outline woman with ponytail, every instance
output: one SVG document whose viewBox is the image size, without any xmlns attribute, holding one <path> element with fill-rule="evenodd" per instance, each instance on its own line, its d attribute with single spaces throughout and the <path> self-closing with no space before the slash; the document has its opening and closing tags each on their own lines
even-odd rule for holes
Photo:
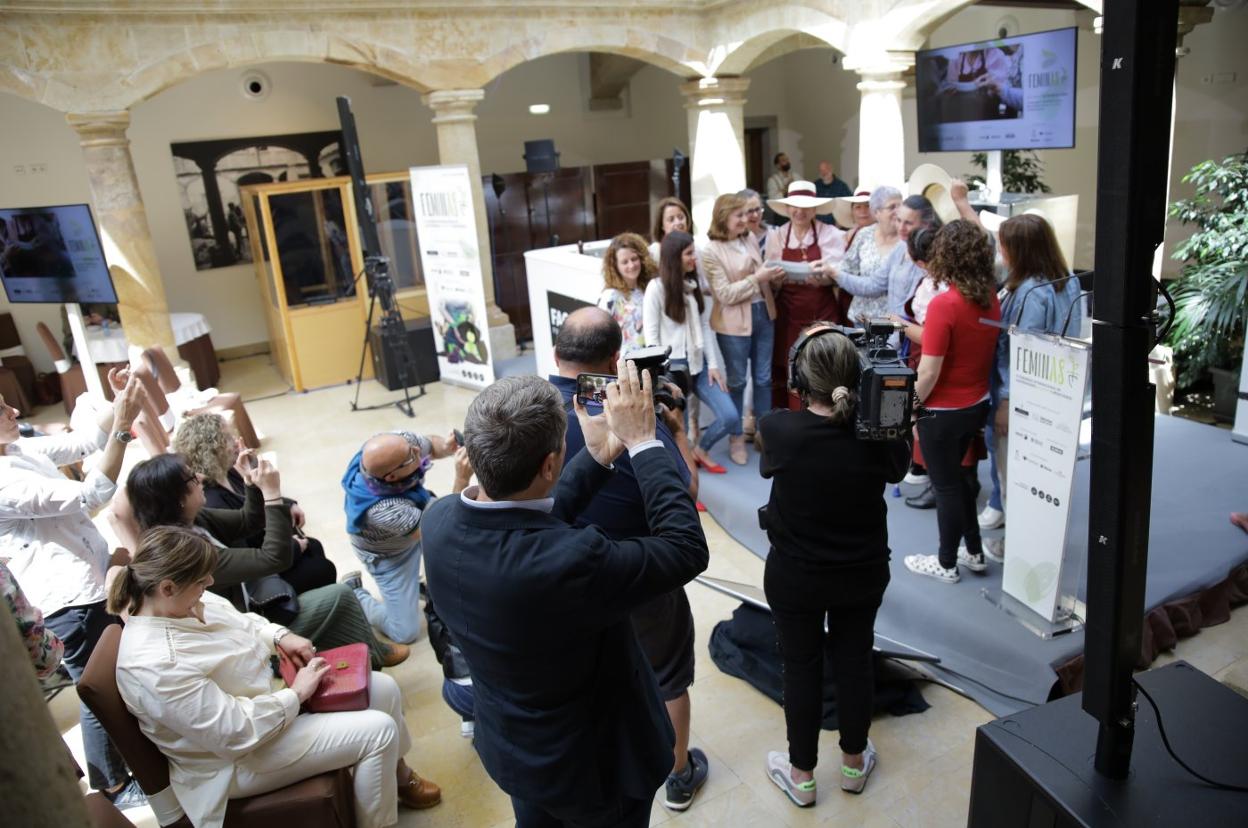
<svg viewBox="0 0 1248 828">
<path fill-rule="evenodd" d="M 395 680 L 377 671 L 370 676 L 367 710 L 299 715 L 300 706 L 311 698 L 331 668 L 310 641 L 257 615 L 240 613 L 226 600 L 210 592 L 220 553 L 205 537 L 186 526 L 160 526 L 145 532 L 130 563 L 122 569 L 109 587 L 108 610 L 128 615 L 117 654 L 116 676 L 119 693 L 143 732 L 169 760 L 171 786 L 193 825 L 222 826 L 228 800 L 266 793 L 320 773 L 351 767 L 357 824 L 363 828 L 392 825 L 397 821 L 397 804 L 424 809 L 440 802 L 439 787 L 417 776 L 402 759 L 412 746 L 404 720 L 402 695 Z M 270 658 L 276 654 L 289 658 L 299 670 L 289 688 L 272 691 Z"/>
<path fill-rule="evenodd" d="M 834 665 L 840 725 L 841 788 L 859 794 L 875 764 L 875 751 L 868 738 L 874 687 L 872 657 L 874 620 L 890 577 L 885 485 L 900 481 L 909 465 L 910 447 L 907 441 L 881 442 L 857 440 L 854 429 L 859 371 L 857 348 L 849 339 L 825 323 L 817 323 L 801 335 L 791 351 L 789 386 L 804 403 L 801 411 L 775 410 L 758 424 L 763 439 L 760 473 L 773 481 L 763 520 L 771 546 L 765 569 L 764 589 L 773 614 L 783 661 L 783 696 L 789 751 L 772 751 L 767 758 L 768 776 L 800 807 L 815 803 L 814 771 L 823 709 L 823 652 L 830 651 Z"/>
</svg>

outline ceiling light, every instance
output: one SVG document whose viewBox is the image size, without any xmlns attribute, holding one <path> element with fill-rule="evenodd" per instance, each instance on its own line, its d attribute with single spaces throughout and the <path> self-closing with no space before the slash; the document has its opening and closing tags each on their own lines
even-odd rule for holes
<svg viewBox="0 0 1248 828">
<path fill-rule="evenodd" d="M 528 107 L 530 114 L 537 115 L 543 115 L 549 113 L 551 107 L 547 104 L 533 104 Z"/>
</svg>

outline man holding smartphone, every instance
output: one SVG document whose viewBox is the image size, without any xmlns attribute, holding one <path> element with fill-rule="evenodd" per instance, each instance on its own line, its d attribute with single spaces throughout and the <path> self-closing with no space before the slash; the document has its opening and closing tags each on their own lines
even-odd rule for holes
<svg viewBox="0 0 1248 828">
<path fill-rule="evenodd" d="M 655 674 L 676 735 L 673 767 L 666 784 L 664 803 L 671 810 L 686 810 L 709 774 L 709 763 L 702 749 L 689 747 L 691 707 L 688 689 L 694 680 L 694 625 L 689 603 L 683 585 L 632 610 L 632 623 L 645 656 Z M 559 374 L 548 379 L 562 394 L 568 417 L 567 450 L 571 456 L 585 444 L 580 425 L 574 414 L 573 396 L 577 394 L 577 375 L 610 373 L 619 356 L 623 336 L 612 316 L 598 308 L 581 308 L 568 316 L 555 341 L 555 358 Z M 596 525 L 615 541 L 650 536 L 642 491 L 629 459 L 623 456 L 616 462 L 617 474 L 601 488 L 577 518 L 577 526 Z M 696 466 L 679 411 L 656 415 L 655 435 L 675 462 L 682 481 L 696 500 Z M 600 415 L 603 407 L 589 405 L 589 414 Z"/>
<path fill-rule="evenodd" d="M 428 587 L 446 624 L 471 666 L 475 692 L 476 748 L 490 777 L 512 797 L 517 826 L 647 826 L 654 792 L 671 770 L 674 733 L 630 623 L 630 611 L 687 583 L 706 567 L 709 555 L 695 508 L 677 464 L 657 438 L 651 380 L 631 363 L 620 361 L 601 416 L 591 416 L 581 405 L 574 405 L 585 448 L 570 455 L 566 441 L 567 417 L 559 392 L 537 377 L 505 377 L 482 391 L 470 406 L 464 429 L 467 451 L 480 483 L 430 505 L 424 520 Z M 627 455 L 642 494 L 642 517 L 652 529 L 647 536 L 618 541 L 594 526 L 572 525 L 592 498 L 617 476 Z"/>
</svg>

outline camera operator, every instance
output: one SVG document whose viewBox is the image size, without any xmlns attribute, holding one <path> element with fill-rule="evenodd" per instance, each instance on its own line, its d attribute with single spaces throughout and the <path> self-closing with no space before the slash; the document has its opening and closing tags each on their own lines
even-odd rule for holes
<svg viewBox="0 0 1248 828">
<path fill-rule="evenodd" d="M 690 605 L 682 586 L 632 610 L 632 621 L 639 643 L 654 673 L 676 735 L 675 761 L 666 786 L 665 806 L 674 810 L 686 810 L 708 775 L 709 767 L 704 751 L 688 747 L 691 709 L 688 689 L 694 678 L 694 626 Z M 618 358 L 622 340 L 619 327 L 607 313 L 597 308 L 582 308 L 569 315 L 555 341 L 555 359 L 560 374 L 549 378 L 562 395 L 568 417 L 567 451 L 575 454 L 585 443 L 573 407 L 578 373 L 608 373 Z M 643 496 L 636 474 L 627 458 L 619 459 L 612 479 L 597 493 L 576 521 L 578 525 L 596 525 L 614 540 L 650 536 Z M 674 461 L 693 497 L 697 496 L 696 462 L 685 437 L 682 414 L 665 409 L 655 426 L 656 435 Z"/>
<path fill-rule="evenodd" d="M 783 660 L 783 696 L 789 751 L 768 753 L 767 775 L 799 806 L 812 805 L 816 794 L 814 778 L 823 701 L 823 652 L 829 648 L 835 670 L 842 756 L 842 789 L 861 793 L 875 764 L 875 751 L 868 738 L 873 698 L 873 626 L 890 574 L 884 485 L 902 480 L 909 463 L 909 442 L 856 440 L 854 426 L 860 368 L 856 345 L 846 336 L 819 322 L 794 342 L 789 384 L 804 403 L 801 411 L 775 410 L 758 423 L 764 439 L 760 472 L 773 480 L 769 502 L 762 514 L 771 547 L 765 566 L 764 588 L 774 619 Z"/>
<path fill-rule="evenodd" d="M 470 405 L 464 428 L 465 444 L 480 484 L 430 504 L 423 520 L 429 590 L 447 626 L 472 667 L 477 750 L 490 777 L 511 796 L 519 828 L 554 824 L 648 826 L 654 793 L 672 769 L 674 736 L 652 672 L 648 669 L 629 620 L 632 610 L 685 584 L 707 567 L 708 551 L 694 505 L 673 458 L 657 438 L 651 378 L 632 363 L 620 361 L 617 380 L 606 386 L 605 415 L 593 417 L 577 402 L 574 406 L 586 446 L 564 467 L 567 421 L 561 396 L 551 384 L 536 377 L 507 377 L 484 389 Z M 573 523 L 615 473 L 625 448 L 640 489 L 650 536 L 616 542 L 597 527 L 575 527 Z"/>
</svg>

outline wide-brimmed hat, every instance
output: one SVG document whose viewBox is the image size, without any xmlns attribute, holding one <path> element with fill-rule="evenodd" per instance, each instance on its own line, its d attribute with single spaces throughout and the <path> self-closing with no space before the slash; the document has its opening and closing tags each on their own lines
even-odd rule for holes
<svg viewBox="0 0 1248 828">
<path fill-rule="evenodd" d="M 806 208 L 814 208 L 817 215 L 823 215 L 831 213 L 833 209 L 832 203 L 835 199 L 818 197 L 816 193 L 815 185 L 810 181 L 795 180 L 789 184 L 786 197 L 778 199 L 768 199 L 768 206 L 778 214 L 789 217 L 789 207 Z"/>
<path fill-rule="evenodd" d="M 871 195 L 870 191 L 862 190 L 851 196 L 838 197 L 833 200 L 832 211 L 836 224 L 843 228 L 849 229 L 855 226 L 853 215 L 853 205 L 860 203 L 869 203 Z"/>
<path fill-rule="evenodd" d="M 978 213 L 979 218 L 982 225 L 988 232 L 993 233 L 999 232 L 1000 228 L 1009 217 L 1003 216 L 994 211 L 985 209 Z M 1023 214 L 1030 215 L 1036 215 L 1049 220 L 1042 209 L 1034 207 L 1026 209 Z"/>
<path fill-rule="evenodd" d="M 907 184 L 907 190 L 910 195 L 923 195 L 931 202 L 938 216 L 946 223 L 955 220 L 959 217 L 959 212 L 951 197 L 950 188 L 953 178 L 946 170 L 934 164 L 922 164 L 915 169 Z"/>
</svg>

